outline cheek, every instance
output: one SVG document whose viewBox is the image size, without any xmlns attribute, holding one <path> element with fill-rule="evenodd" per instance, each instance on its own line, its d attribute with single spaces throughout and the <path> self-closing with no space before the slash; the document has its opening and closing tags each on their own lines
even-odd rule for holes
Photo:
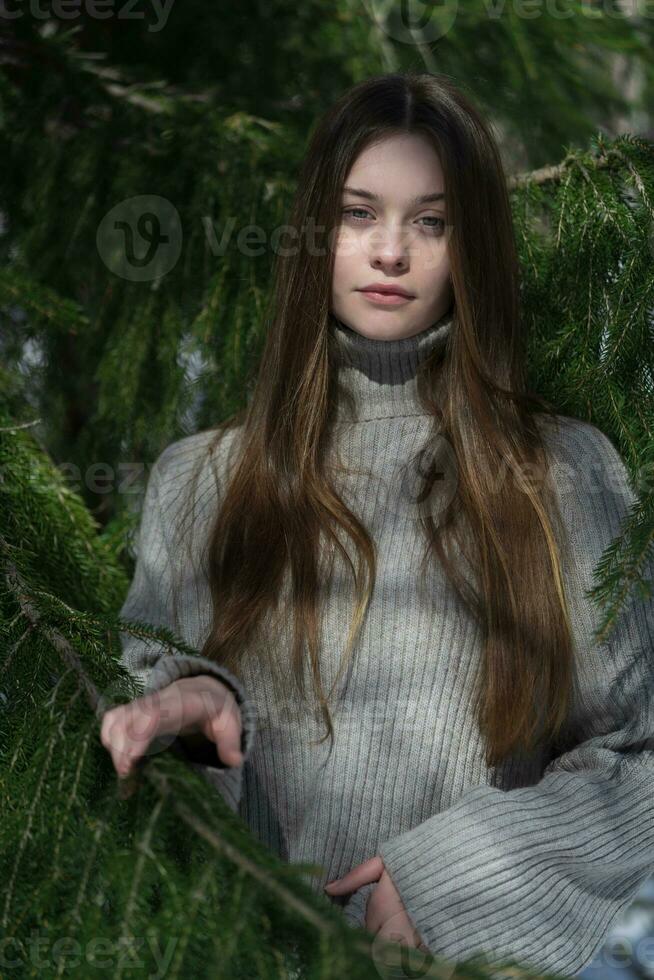
<svg viewBox="0 0 654 980">
<path fill-rule="evenodd" d="M 450 274 L 450 264 L 447 244 L 444 239 L 435 239 L 421 246 L 415 253 L 416 264 L 422 273 L 430 278 L 434 278 L 438 281 L 446 280 Z"/>
<path fill-rule="evenodd" d="M 355 253 L 350 239 L 346 236 L 341 236 L 335 247 L 333 273 L 334 283 L 336 287 L 341 283 L 346 283 L 351 276 L 355 261 Z"/>
<path fill-rule="evenodd" d="M 362 254 L 362 243 L 360 233 L 343 225 L 335 232 L 333 236 L 335 259 L 344 267 L 353 262 L 358 257 Z"/>
</svg>

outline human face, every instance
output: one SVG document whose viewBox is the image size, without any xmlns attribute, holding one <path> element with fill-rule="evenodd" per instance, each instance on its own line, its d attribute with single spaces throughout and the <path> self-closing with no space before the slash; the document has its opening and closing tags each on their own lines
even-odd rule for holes
<svg viewBox="0 0 654 980">
<path fill-rule="evenodd" d="M 445 198 L 415 204 L 413 198 L 444 193 L 444 180 L 438 156 L 426 138 L 417 134 L 404 134 L 386 138 L 362 151 L 354 163 L 344 183 L 341 205 L 341 223 L 336 241 L 331 303 L 332 313 L 350 328 L 369 338 L 391 340 L 410 337 L 426 329 L 450 309 L 453 297 L 447 242 L 449 230 L 445 225 Z M 406 290 L 412 298 L 384 300 L 361 290 L 374 282 Z M 368 191 L 373 199 L 345 188 Z"/>
</svg>

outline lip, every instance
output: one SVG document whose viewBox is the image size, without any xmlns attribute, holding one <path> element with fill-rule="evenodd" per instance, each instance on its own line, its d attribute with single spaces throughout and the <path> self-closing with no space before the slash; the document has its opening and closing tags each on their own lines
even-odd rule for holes
<svg viewBox="0 0 654 980">
<path fill-rule="evenodd" d="M 361 292 L 370 292 L 388 294 L 400 295 L 406 298 L 414 298 L 412 294 L 400 286 L 394 286 L 390 283 L 375 282 L 366 287 L 362 287 Z"/>
<path fill-rule="evenodd" d="M 410 302 L 414 297 L 397 292 L 382 292 L 369 289 L 357 290 L 370 301 L 382 305 L 401 305 Z"/>
</svg>

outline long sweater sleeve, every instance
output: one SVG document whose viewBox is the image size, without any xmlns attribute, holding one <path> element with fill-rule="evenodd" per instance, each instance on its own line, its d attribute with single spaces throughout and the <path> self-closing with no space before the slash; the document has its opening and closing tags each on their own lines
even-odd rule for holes
<svg viewBox="0 0 654 980">
<path fill-rule="evenodd" d="M 614 923 L 654 869 L 654 602 L 630 599 L 605 643 L 592 645 L 586 638 L 580 644 L 579 689 L 574 737 L 546 766 L 538 783 L 507 790 L 484 784 L 467 789 L 450 807 L 385 841 L 378 850 L 413 923 L 432 953 L 457 961 L 485 952 L 489 963 L 512 957 L 533 969 L 574 975 L 590 963 Z M 596 426 L 584 425 L 592 457 L 611 479 L 590 495 L 574 488 L 563 505 L 576 559 L 574 589 L 580 594 L 593 586 L 592 571 L 607 545 L 620 534 L 622 522 L 634 498 L 624 463 L 610 440 Z"/>
<path fill-rule="evenodd" d="M 204 674 L 218 679 L 233 691 L 240 710 L 242 726 L 241 749 L 244 761 L 238 766 L 228 766 L 220 760 L 215 745 L 201 735 L 178 737 L 173 742 L 193 768 L 200 772 L 223 797 L 233 811 L 238 811 L 242 784 L 242 769 L 250 754 L 256 730 L 256 710 L 239 679 L 226 668 L 205 657 L 178 654 L 167 645 L 120 632 L 122 652 L 120 661 L 130 674 L 143 684 L 145 694 L 152 693 L 181 678 Z M 137 620 L 157 626 L 165 626 L 175 632 L 171 609 L 173 564 L 167 533 L 169 515 L 163 513 L 160 492 L 161 483 L 171 451 L 176 452 L 181 443 L 176 443 L 164 450 L 155 462 L 148 478 L 139 529 L 135 570 L 128 592 L 119 614 L 122 619 Z"/>
</svg>

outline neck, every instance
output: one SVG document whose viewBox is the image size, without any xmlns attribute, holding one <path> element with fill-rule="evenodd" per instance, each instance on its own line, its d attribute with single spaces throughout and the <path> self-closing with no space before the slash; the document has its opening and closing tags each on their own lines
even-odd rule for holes
<svg viewBox="0 0 654 980">
<path fill-rule="evenodd" d="M 366 338 L 331 315 L 329 323 L 330 343 L 333 344 L 340 388 L 352 397 L 352 410 L 339 391 L 336 416 L 339 421 L 362 421 L 378 418 L 404 417 L 426 414 L 418 399 L 417 384 L 417 371 L 419 364 L 436 350 L 444 347 L 451 330 L 455 312 L 451 308 L 447 313 L 424 330 L 410 337 L 390 340 Z"/>
</svg>

